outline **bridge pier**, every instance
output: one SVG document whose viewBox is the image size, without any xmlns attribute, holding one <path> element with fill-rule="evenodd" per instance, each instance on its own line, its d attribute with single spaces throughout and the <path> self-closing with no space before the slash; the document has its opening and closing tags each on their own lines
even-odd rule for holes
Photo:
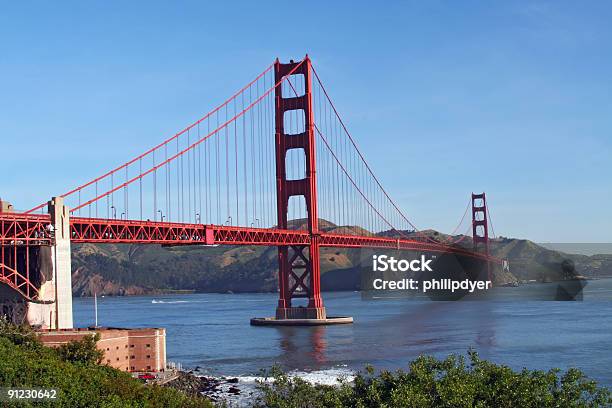
<svg viewBox="0 0 612 408">
<path fill-rule="evenodd" d="M 310 246 L 294 246 L 290 248 L 284 247 L 279 248 L 279 271 L 279 300 L 276 312 L 276 319 L 326 319 L 326 311 L 320 294 L 319 243 L 314 241 Z M 306 306 L 293 306 L 292 299 L 300 297 L 307 298 L 308 302 Z M 289 257 L 289 248 L 293 254 Z"/>
<path fill-rule="evenodd" d="M 65 328 L 73 328 L 72 293 L 71 270 L 71 253 L 70 230 L 70 224 L 69 220 L 70 214 L 68 207 L 64 205 L 64 200 L 60 197 L 54 197 L 49 203 L 49 212 L 51 216 L 52 227 L 55 232 L 55 240 L 52 252 L 53 268 L 54 272 L 56 317 L 55 327 L 62 329 Z"/>
<path fill-rule="evenodd" d="M 34 244 L 17 240 L 11 245 L 2 247 L 2 263 L 8 267 L 20 272 L 24 276 L 28 283 L 37 289 L 37 295 L 35 301 L 30 301 L 23 295 L 5 285 L 0 285 L 0 314 L 5 315 L 10 320 L 18 324 L 25 323 L 37 328 L 50 329 L 65 329 L 73 327 L 71 273 L 70 234 L 69 209 L 65 206 L 62 197 L 55 197 L 47 204 L 50 216 L 49 232 L 53 239 L 51 245 Z"/>
</svg>

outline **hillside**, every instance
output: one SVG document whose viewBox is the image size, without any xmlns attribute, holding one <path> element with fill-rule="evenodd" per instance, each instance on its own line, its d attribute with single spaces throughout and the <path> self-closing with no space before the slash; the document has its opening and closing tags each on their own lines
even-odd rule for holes
<svg viewBox="0 0 612 408">
<path fill-rule="evenodd" d="M 140 380 L 132 378 L 130 374 L 100 363 L 103 354 L 90 339 L 69 343 L 58 348 L 44 347 L 29 326 L 16 326 L 10 323 L 6 319 L 0 318 L 0 381 L 3 387 L 19 389 L 56 389 L 55 399 L 43 398 L 38 401 L 26 400 L 9 402 L 6 391 L 3 392 L 0 407 L 94 407 L 117 408 L 131 407 L 212 408 L 213 404 L 206 398 L 189 396 L 175 389 L 143 384 Z"/>
<path fill-rule="evenodd" d="M 81 244 L 73 246 L 73 291 L 76 296 L 91 296 L 95 293 L 110 295 L 134 295 L 182 290 L 205 292 L 271 292 L 277 290 L 277 252 L 275 247 L 239 246 L 200 247 L 194 246 L 164 247 L 157 245 L 105 245 Z M 544 248 L 528 240 L 499 238 L 491 242 L 492 254 L 510 261 L 510 273 L 496 270 L 494 280 L 497 285 L 523 280 L 553 281 L 566 278 L 568 273 L 590 277 L 612 275 L 612 255 L 570 255 Z M 359 273 L 355 266 L 360 264 L 362 253 L 355 249 L 321 248 L 322 286 L 324 290 L 359 290 Z M 322 220 L 322 228 L 329 232 L 358 233 L 350 227 L 339 227 Z M 448 237 L 435 231 L 423 231 L 431 237 L 444 242 Z M 467 236 L 461 243 L 469 249 L 473 243 Z M 303 220 L 292 223 L 294 228 L 303 226 Z"/>
</svg>

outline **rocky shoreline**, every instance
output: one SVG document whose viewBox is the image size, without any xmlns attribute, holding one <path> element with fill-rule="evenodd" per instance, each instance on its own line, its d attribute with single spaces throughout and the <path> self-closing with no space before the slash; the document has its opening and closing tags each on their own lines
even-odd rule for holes
<svg viewBox="0 0 612 408">
<path fill-rule="evenodd" d="M 178 377 L 162 385 L 173 388 L 193 396 L 203 396 L 213 401 L 230 401 L 240 397 L 243 392 L 238 385 L 239 379 L 235 377 L 218 377 L 220 378 L 201 376 L 192 371 L 186 372 L 179 372 Z"/>
</svg>

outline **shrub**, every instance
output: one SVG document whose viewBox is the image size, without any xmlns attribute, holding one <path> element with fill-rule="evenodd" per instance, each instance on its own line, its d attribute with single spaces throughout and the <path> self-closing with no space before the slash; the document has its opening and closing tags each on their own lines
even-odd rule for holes
<svg viewBox="0 0 612 408">
<path fill-rule="evenodd" d="M 589 380 L 578 369 L 570 369 L 562 374 L 557 368 L 547 371 L 522 369 L 519 373 L 506 366 L 496 364 L 480 359 L 475 351 L 469 351 L 469 364 L 463 356 L 452 355 L 442 361 L 432 357 L 421 356 L 411 362 L 407 371 L 399 370 L 395 372 L 385 371 L 376 374 L 371 367 L 358 374 L 352 383 L 342 380 L 338 386 L 312 385 L 299 378 L 291 378 L 274 367 L 268 374 L 275 380 L 271 383 L 261 382 L 258 386 L 262 393 L 255 405 L 259 407 L 280 408 L 306 407 L 310 408 L 345 407 L 369 408 L 380 407 L 457 407 L 539 408 L 554 407 L 612 407 L 612 396 L 608 389 L 598 387 L 595 381 Z"/>
<path fill-rule="evenodd" d="M 13 344 L 20 345 L 24 345 L 34 347 L 42 346 L 35 333 L 29 325 L 16 325 L 10 322 L 5 315 L 0 315 L 0 336 L 9 339 Z"/>
<path fill-rule="evenodd" d="M 57 350 L 59 355 L 62 359 L 73 363 L 90 364 L 100 364 L 104 356 L 104 352 L 97 348 L 97 342 L 100 338 L 99 332 L 94 335 L 88 335 L 77 341 L 72 341 L 62 345 Z"/>
<path fill-rule="evenodd" d="M 58 389 L 58 399 L 29 403 L 25 402 L 18 406 L 55 407 L 106 407 L 110 408 L 147 407 L 212 407 L 211 402 L 204 398 L 190 397 L 174 389 L 145 385 L 128 374 L 107 366 L 94 364 L 99 357 L 93 349 L 95 345 L 93 336 L 59 349 L 54 349 L 42 346 L 28 330 L 5 322 L 0 325 L 0 383 L 2 387 L 54 388 Z"/>
</svg>

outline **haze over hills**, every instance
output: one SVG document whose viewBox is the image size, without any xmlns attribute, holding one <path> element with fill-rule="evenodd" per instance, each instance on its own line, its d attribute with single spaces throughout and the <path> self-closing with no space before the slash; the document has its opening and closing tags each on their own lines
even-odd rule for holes
<svg viewBox="0 0 612 408">
<path fill-rule="evenodd" d="M 174 291 L 221 292 L 273 292 L 277 290 L 277 251 L 275 247 L 238 246 L 199 247 L 191 246 L 163 247 L 159 245 L 110 244 L 106 245 L 86 244 L 73 245 L 73 292 L 76 296 L 111 295 L 133 295 Z M 495 284 L 504 284 L 527 280 L 552 281 L 566 279 L 569 275 L 581 275 L 592 278 L 612 275 L 612 255 L 572 255 L 544 248 L 530 241 L 500 237 L 490 241 L 491 254 L 510 261 L 510 272 L 495 271 L 494 280 Z M 321 248 L 322 290 L 359 290 L 358 266 L 362 261 L 361 250 L 340 248 Z M 363 234 L 365 230 L 355 227 L 337 226 L 321 219 L 320 228 L 329 232 Z M 450 237 L 432 230 L 419 232 L 440 241 L 461 237 Z M 297 220 L 290 223 L 292 228 L 305 228 L 305 220 Z M 463 237 L 460 244 L 468 249 L 472 247 L 471 237 Z M 404 230 L 403 234 L 411 236 L 414 232 Z"/>
</svg>

